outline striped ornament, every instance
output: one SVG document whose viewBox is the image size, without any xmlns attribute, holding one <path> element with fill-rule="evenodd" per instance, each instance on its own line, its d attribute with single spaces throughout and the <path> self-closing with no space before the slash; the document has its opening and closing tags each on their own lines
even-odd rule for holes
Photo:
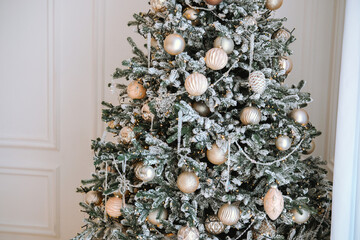
<svg viewBox="0 0 360 240">
<path fill-rule="evenodd" d="M 239 209 L 237 206 L 230 204 L 225 204 L 219 209 L 218 213 L 218 217 L 223 224 L 228 225 L 230 226 L 235 224 L 239 221 L 240 217 L 241 214 Z"/>
<path fill-rule="evenodd" d="M 240 114 L 240 118 L 241 122 L 245 125 L 249 125 L 251 124 L 256 125 L 254 124 L 259 124 L 259 123 L 261 119 L 261 114 L 260 110 L 254 107 L 245 107 Z"/>
<path fill-rule="evenodd" d="M 206 77 L 202 74 L 198 73 L 193 73 L 186 78 L 185 83 L 185 88 L 188 93 L 192 96 L 199 96 L 206 92 L 206 91 L 208 88 L 208 81 Z"/>
<path fill-rule="evenodd" d="M 112 197 L 108 199 L 105 205 L 105 209 L 107 213 L 110 217 L 116 218 L 121 216 L 121 210 L 123 206 L 123 203 L 121 198 L 116 197 Z"/>
<path fill-rule="evenodd" d="M 207 66 L 208 67 L 213 70 L 220 70 L 224 68 L 227 65 L 228 61 L 228 56 L 226 52 L 223 49 L 219 48 L 212 48 L 206 53 L 205 62 Z"/>
</svg>

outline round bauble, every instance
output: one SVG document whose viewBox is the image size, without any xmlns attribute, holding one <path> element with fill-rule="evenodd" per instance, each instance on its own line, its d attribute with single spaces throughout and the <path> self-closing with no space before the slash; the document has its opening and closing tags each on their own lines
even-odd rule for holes
<svg viewBox="0 0 360 240">
<path fill-rule="evenodd" d="M 121 210 L 123 206 L 123 203 L 121 198 L 117 197 L 110 197 L 106 202 L 105 207 L 106 213 L 111 217 L 112 217 L 116 218 L 121 216 Z"/>
<path fill-rule="evenodd" d="M 285 70 L 285 74 L 289 74 L 292 71 L 293 67 L 293 63 L 290 57 L 284 57 L 286 56 L 282 57 L 281 57 L 279 61 L 280 68 L 281 70 Z"/>
<path fill-rule="evenodd" d="M 177 183 L 178 188 L 184 193 L 192 193 L 196 191 L 199 185 L 199 179 L 195 173 L 193 172 L 183 172 L 178 176 Z"/>
<path fill-rule="evenodd" d="M 224 68 L 227 64 L 228 62 L 228 58 L 227 54 L 223 49 L 217 48 L 212 48 L 206 53 L 205 60 L 206 66 L 213 70 L 220 70 Z"/>
<path fill-rule="evenodd" d="M 271 240 L 276 234 L 276 226 L 272 223 L 266 220 L 264 220 L 258 229 L 252 228 L 253 230 L 253 239 L 255 239 L 257 240 L 270 238 Z"/>
<path fill-rule="evenodd" d="M 218 213 L 218 217 L 223 224 L 231 226 L 232 225 L 236 224 L 239 220 L 241 216 L 241 214 L 240 210 L 237 206 L 230 204 L 225 204 L 219 209 Z"/>
<path fill-rule="evenodd" d="M 200 116 L 205 117 L 209 116 L 211 113 L 210 109 L 204 102 L 200 101 L 201 102 L 196 102 L 192 103 L 192 106 L 196 112 L 198 112 Z"/>
<path fill-rule="evenodd" d="M 177 238 L 179 240 L 199 240 L 200 235 L 199 232 L 196 227 L 192 227 L 184 226 L 178 231 Z"/>
<path fill-rule="evenodd" d="M 296 122 L 300 124 L 305 125 L 309 123 L 309 116 L 305 109 L 295 109 L 290 113 L 290 117 Z"/>
<path fill-rule="evenodd" d="M 292 141 L 289 137 L 285 135 L 283 135 L 279 136 L 276 140 L 276 145 L 277 149 L 281 151 L 285 151 L 289 149 L 290 149 L 291 145 L 292 145 Z"/>
<path fill-rule="evenodd" d="M 183 16 L 184 17 L 189 20 L 193 21 L 197 20 L 199 12 L 199 10 L 190 8 L 188 8 L 184 11 Z"/>
<path fill-rule="evenodd" d="M 216 235 L 222 233 L 224 231 L 225 227 L 224 225 L 216 215 L 213 215 L 208 217 L 205 222 L 205 227 L 206 231 L 214 235 Z"/>
<path fill-rule="evenodd" d="M 241 122 L 245 125 L 255 124 L 259 124 L 259 123 L 261 120 L 261 114 L 260 110 L 254 107 L 247 107 L 243 109 L 240 114 L 240 118 Z"/>
<path fill-rule="evenodd" d="M 270 189 L 266 194 L 263 201 L 264 201 L 264 210 L 271 220 L 276 220 L 281 214 L 284 208 L 284 201 L 282 193 L 279 191 L 276 184 L 272 184 Z"/>
<path fill-rule="evenodd" d="M 206 77 L 202 74 L 198 73 L 193 73 L 186 78 L 185 83 L 185 88 L 188 93 L 192 96 L 199 96 L 206 92 L 206 91 L 208 88 L 208 81 Z"/>
<path fill-rule="evenodd" d="M 224 37 L 220 37 L 220 36 L 216 38 L 214 42 L 214 48 L 220 48 L 222 49 L 228 54 L 232 53 L 234 49 L 234 43 L 232 39 L 230 38 Z"/>
<path fill-rule="evenodd" d="M 253 92 L 258 93 L 256 94 L 261 94 L 265 91 L 266 87 L 266 79 L 264 73 L 263 73 L 260 71 L 257 71 L 250 73 L 249 78 L 249 84 Z"/>
<path fill-rule="evenodd" d="M 171 55 L 177 55 L 183 52 L 185 48 L 185 41 L 183 37 L 181 35 L 177 34 L 169 34 L 165 39 L 164 43 L 164 47 L 165 51 Z"/>
<path fill-rule="evenodd" d="M 303 208 L 300 209 L 302 213 L 299 213 L 301 212 L 297 209 L 295 207 L 292 211 L 293 217 L 292 216 L 293 221 L 299 224 L 301 224 L 305 223 L 309 220 L 310 216 L 311 215 L 309 211 Z"/>
<path fill-rule="evenodd" d="M 151 121 L 154 117 L 154 114 L 152 113 L 148 104 L 147 104 L 143 105 L 143 106 L 141 110 L 142 118 L 147 121 Z"/>
<path fill-rule="evenodd" d="M 307 155 L 309 155 L 313 153 L 315 151 L 316 145 L 313 139 L 310 144 L 310 148 L 304 150 L 303 153 Z"/>
<path fill-rule="evenodd" d="M 119 135 L 120 139 L 121 142 L 127 144 L 131 142 L 135 137 L 135 133 L 133 131 L 131 127 L 123 127 L 120 131 Z"/>
<path fill-rule="evenodd" d="M 90 204 L 99 205 L 102 203 L 102 194 L 100 192 L 94 191 L 90 191 L 86 193 L 85 198 L 85 202 L 90 205 Z"/>
<path fill-rule="evenodd" d="M 213 144 L 211 149 L 207 150 L 206 154 L 207 158 L 211 163 L 216 165 L 220 165 L 226 162 L 227 160 L 227 152 L 225 152 L 220 148 L 216 145 L 218 144 Z"/>
<path fill-rule="evenodd" d="M 278 30 L 274 35 L 274 38 L 277 39 L 281 40 L 282 41 L 286 41 L 290 39 L 291 35 L 288 31 L 284 29 L 282 29 Z"/>
<path fill-rule="evenodd" d="M 266 3 L 266 8 L 268 8 L 268 9 L 273 11 L 278 9 L 282 6 L 283 2 L 283 0 L 267 0 Z"/>
<path fill-rule="evenodd" d="M 139 81 L 134 81 L 130 83 L 127 88 L 127 92 L 128 96 L 132 99 L 142 99 L 146 97 L 146 90 L 143 86 Z"/>
<path fill-rule="evenodd" d="M 148 215 L 147 219 L 151 224 L 156 225 L 161 225 L 161 220 L 166 220 L 168 216 L 168 213 L 166 209 L 164 208 L 160 208 L 150 211 L 149 215 Z"/>
<path fill-rule="evenodd" d="M 153 167 L 145 165 L 142 163 L 138 163 L 135 168 L 135 173 L 136 177 L 144 182 L 147 182 L 153 180 L 156 174 L 155 175 L 155 170 Z"/>
<path fill-rule="evenodd" d="M 150 4 L 152 8 L 155 12 L 159 12 L 164 11 L 166 10 L 166 6 L 165 4 L 167 0 L 150 0 Z"/>
<path fill-rule="evenodd" d="M 220 4 L 223 0 L 205 0 L 206 3 L 210 5 L 216 5 Z"/>
<path fill-rule="evenodd" d="M 246 16 L 242 22 L 244 25 L 244 26 L 248 27 L 256 25 L 257 23 L 256 19 L 252 16 Z"/>
</svg>

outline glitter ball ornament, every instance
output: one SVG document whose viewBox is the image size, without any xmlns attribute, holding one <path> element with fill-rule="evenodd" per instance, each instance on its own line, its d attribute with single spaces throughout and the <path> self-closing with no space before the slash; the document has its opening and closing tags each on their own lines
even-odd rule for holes
<svg viewBox="0 0 360 240">
<path fill-rule="evenodd" d="M 133 138 L 135 138 L 135 135 L 132 129 L 133 128 L 127 127 L 123 127 L 120 131 L 119 135 L 120 139 L 120 142 L 127 144 L 130 143 Z"/>
<path fill-rule="evenodd" d="M 241 214 L 239 209 L 237 206 L 230 204 L 225 204 L 219 209 L 218 213 L 218 217 L 223 224 L 231 226 L 232 225 L 236 224 L 239 220 L 241 216 Z"/>
<path fill-rule="evenodd" d="M 148 104 L 147 104 L 143 105 L 143 106 L 141 110 L 141 113 L 144 120 L 149 121 L 150 121 L 154 118 L 154 114 L 152 113 Z"/>
<path fill-rule="evenodd" d="M 252 16 L 246 16 L 242 22 L 246 27 L 248 27 L 256 25 L 257 23 L 256 19 Z"/>
<path fill-rule="evenodd" d="M 285 151 L 289 149 L 290 149 L 291 145 L 292 145 L 292 141 L 288 136 L 284 135 L 280 136 L 276 139 L 276 145 L 277 149 L 281 151 Z"/>
<path fill-rule="evenodd" d="M 199 10 L 190 8 L 188 8 L 184 11 L 183 16 L 184 17 L 189 20 L 193 21 L 197 20 L 198 16 Z"/>
<path fill-rule="evenodd" d="M 206 3 L 210 5 L 216 5 L 220 4 L 223 0 L 205 0 Z"/>
<path fill-rule="evenodd" d="M 155 170 L 153 167 L 145 165 L 142 163 L 138 163 L 135 168 L 135 173 L 136 177 L 144 182 L 147 182 L 153 180 L 155 176 Z"/>
<path fill-rule="evenodd" d="M 309 155 L 313 153 L 315 151 L 316 145 L 313 139 L 310 144 L 310 148 L 306 149 L 305 149 L 303 153 L 307 155 Z"/>
<path fill-rule="evenodd" d="M 212 48 L 206 53 L 205 60 L 206 66 L 213 70 L 220 70 L 224 68 L 227 64 L 228 62 L 228 58 L 227 54 L 223 49 L 217 48 Z"/>
<path fill-rule="evenodd" d="M 284 41 L 286 41 L 290 39 L 291 35 L 288 31 L 284 29 L 282 29 L 278 30 L 274 35 L 274 38 L 277 39 Z"/>
<path fill-rule="evenodd" d="M 166 9 L 166 8 L 165 4 L 167 0 L 150 0 L 150 4 L 152 8 L 155 12 L 159 12 L 167 10 Z"/>
<path fill-rule="evenodd" d="M 106 202 L 105 207 L 106 213 L 111 217 L 116 218 L 121 216 L 121 210 L 123 206 L 123 203 L 121 198 L 117 197 L 110 197 Z"/>
<path fill-rule="evenodd" d="M 181 35 L 177 34 L 169 34 L 165 39 L 164 43 L 164 47 L 165 51 L 171 55 L 177 55 L 183 52 L 185 48 L 185 41 L 183 37 Z"/>
<path fill-rule="evenodd" d="M 232 53 L 234 49 L 234 43 L 232 39 L 230 38 L 224 37 L 220 37 L 220 36 L 216 38 L 214 42 L 214 48 L 220 48 L 222 49 L 228 54 Z"/>
<path fill-rule="evenodd" d="M 211 113 L 210 109 L 204 102 L 200 101 L 201 102 L 196 102 L 192 103 L 192 106 L 196 112 L 198 112 L 200 116 L 205 117 L 209 116 Z"/>
<path fill-rule="evenodd" d="M 292 219 L 295 222 L 299 224 L 301 224 L 306 223 L 309 219 L 311 214 L 310 213 L 308 210 L 301 208 L 301 212 L 302 212 L 301 214 L 300 211 L 295 208 L 292 211 L 293 216 Z"/>
<path fill-rule="evenodd" d="M 223 232 L 225 228 L 225 226 L 216 215 L 213 215 L 208 217 L 205 222 L 205 227 L 206 231 L 214 235 L 215 235 L 219 234 Z"/>
<path fill-rule="evenodd" d="M 249 76 L 249 84 L 253 92 L 258 93 L 256 94 L 261 94 L 265 91 L 266 87 L 266 82 L 265 75 L 260 71 L 254 71 L 256 72 L 252 72 Z"/>
<path fill-rule="evenodd" d="M 268 9 L 273 11 L 278 9 L 282 6 L 283 2 L 283 0 L 267 0 L 266 3 L 266 8 L 268 8 Z"/>
<path fill-rule="evenodd" d="M 264 198 L 264 210 L 271 220 L 276 220 L 281 214 L 284 208 L 284 201 L 282 193 L 279 191 L 276 184 L 273 184 L 269 190 L 266 194 Z"/>
<path fill-rule="evenodd" d="M 240 118 L 241 122 L 245 125 L 254 124 L 259 124 L 259 123 L 261 119 L 261 114 L 260 110 L 254 107 L 247 107 L 243 109 L 240 114 Z"/>
<path fill-rule="evenodd" d="M 288 74 L 292 71 L 293 67 L 293 63 L 290 57 L 284 57 L 286 56 L 282 57 L 281 57 L 279 62 L 280 68 L 281 70 L 285 70 L 285 73 Z"/>
<path fill-rule="evenodd" d="M 99 205 L 102 203 L 102 194 L 100 192 L 94 191 L 90 191 L 86 193 L 85 198 L 85 202 L 90 205 L 90 204 Z"/>
<path fill-rule="evenodd" d="M 178 188 L 184 193 L 192 193 L 196 191 L 199 185 L 199 179 L 195 173 L 193 172 L 183 172 L 178 176 L 177 183 Z"/>
<path fill-rule="evenodd" d="M 206 77 L 202 74 L 198 73 L 193 73 L 186 78 L 185 83 L 185 88 L 188 93 L 192 96 L 199 96 L 206 92 L 206 91 L 208 88 L 208 81 Z"/>
<path fill-rule="evenodd" d="M 271 238 L 275 237 L 276 233 L 276 226 L 272 223 L 269 221 L 264 220 L 261 224 L 259 228 L 257 229 L 254 227 L 252 228 L 253 232 L 253 239 L 257 240 Z"/>
<path fill-rule="evenodd" d="M 142 99 L 146 97 L 146 90 L 143 86 L 139 81 L 134 81 L 130 83 L 127 88 L 127 92 L 128 96 L 132 99 Z"/>
<path fill-rule="evenodd" d="M 177 238 L 179 240 L 199 240 L 200 235 L 198 230 L 196 229 L 198 228 L 185 226 L 178 231 Z"/>
<path fill-rule="evenodd" d="M 213 144 L 211 149 L 207 150 L 206 155 L 208 160 L 212 163 L 216 165 L 220 165 L 226 162 L 227 160 L 227 152 L 225 152 L 216 145 L 218 144 Z"/>
<path fill-rule="evenodd" d="M 152 224 L 157 225 L 161 225 L 161 220 L 166 220 L 168 216 L 168 213 L 166 209 L 164 208 L 160 208 L 150 211 L 149 216 L 148 214 L 147 220 Z"/>
<path fill-rule="evenodd" d="M 300 124 L 305 125 L 309 123 L 309 116 L 305 109 L 295 109 L 290 113 L 290 117 L 296 122 Z"/>
</svg>

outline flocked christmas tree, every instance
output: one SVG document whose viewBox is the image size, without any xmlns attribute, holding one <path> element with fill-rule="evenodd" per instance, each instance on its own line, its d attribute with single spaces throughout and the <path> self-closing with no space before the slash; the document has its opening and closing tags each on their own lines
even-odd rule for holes
<svg viewBox="0 0 360 240">
<path fill-rule="evenodd" d="M 106 141 L 105 137 L 93 141 L 95 171 L 90 180 L 84 180 L 80 192 L 85 192 L 85 203 L 80 203 L 87 215 L 83 232 L 73 239 L 177 239 L 181 240 L 214 239 L 329 239 L 330 222 L 329 217 L 331 184 L 325 179 L 326 171 L 321 167 L 326 163 L 319 158 L 305 155 L 311 154 L 315 147 L 313 139 L 320 134 L 310 122 L 305 108 L 311 100 L 309 93 L 300 92 L 305 82 L 300 82 L 298 86 L 288 86 L 284 83 L 292 68 L 290 44 L 295 40 L 291 32 L 282 26 L 285 19 L 274 19 L 271 13 L 282 6 L 282 0 L 150 0 L 151 11 L 134 15 L 135 21 L 130 22 L 147 41 L 148 54 L 143 52 L 128 38 L 135 57 L 123 62 L 125 69 L 117 69 L 113 76 L 115 80 L 124 77 L 131 82 L 127 86 L 113 82 L 110 86 L 120 91 L 121 102 L 117 105 L 104 102 L 103 119 L 108 125 L 106 132 L 113 135 L 113 141 Z"/>
</svg>

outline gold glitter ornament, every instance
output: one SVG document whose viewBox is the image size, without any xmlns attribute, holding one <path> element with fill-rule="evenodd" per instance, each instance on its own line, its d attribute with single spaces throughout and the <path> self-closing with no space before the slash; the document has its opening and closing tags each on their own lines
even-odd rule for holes
<svg viewBox="0 0 360 240">
<path fill-rule="evenodd" d="M 183 172 L 178 176 L 177 183 L 178 188 L 184 193 L 192 193 L 196 191 L 199 185 L 199 179 L 197 175 L 193 172 Z"/>
<path fill-rule="evenodd" d="M 224 204 L 219 210 L 218 213 L 218 217 L 223 224 L 230 226 L 236 224 L 239 220 L 241 216 L 241 214 L 240 210 L 237 206 L 230 204 L 226 203 L 228 204 Z"/>
<path fill-rule="evenodd" d="M 271 220 L 276 220 L 281 214 L 284 208 L 284 201 L 282 193 L 279 191 L 276 184 L 272 184 L 270 189 L 269 190 L 266 194 L 263 201 L 264 201 L 264 210 Z"/>
<path fill-rule="evenodd" d="M 215 235 L 219 234 L 223 232 L 225 228 L 225 226 L 216 215 L 208 216 L 205 222 L 205 227 L 206 231 L 214 235 Z"/>
<path fill-rule="evenodd" d="M 127 92 L 128 96 L 132 99 L 142 99 L 146 97 L 146 90 L 143 86 L 139 81 L 134 81 L 130 83 L 127 88 Z"/>
<path fill-rule="evenodd" d="M 193 21 L 197 20 L 198 16 L 199 10 L 190 8 L 188 8 L 184 11 L 183 16 L 184 17 L 189 20 Z"/>
</svg>

